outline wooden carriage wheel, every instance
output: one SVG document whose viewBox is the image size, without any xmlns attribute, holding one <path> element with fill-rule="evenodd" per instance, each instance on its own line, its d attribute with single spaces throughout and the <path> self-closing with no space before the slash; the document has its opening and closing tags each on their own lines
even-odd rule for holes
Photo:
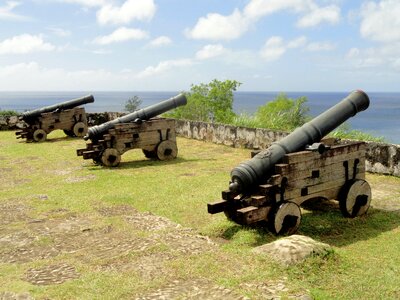
<svg viewBox="0 0 400 300">
<path fill-rule="evenodd" d="M 75 135 L 73 131 L 71 130 L 64 129 L 63 131 L 67 136 L 71 137 L 75 137 Z"/>
<path fill-rule="evenodd" d="M 273 232 L 279 235 L 290 235 L 296 232 L 300 225 L 301 219 L 301 212 L 300 208 L 296 203 L 290 202 L 285 202 L 278 206 L 270 221 L 270 226 Z"/>
<path fill-rule="evenodd" d="M 33 133 L 33 140 L 36 142 L 41 142 L 45 141 L 47 137 L 47 133 L 42 129 L 36 129 Z"/>
<path fill-rule="evenodd" d="M 118 151 L 114 148 L 108 148 L 104 150 L 101 156 L 101 161 L 103 164 L 104 165 L 110 167 L 116 167 L 120 163 L 121 157 L 121 156 Z"/>
<path fill-rule="evenodd" d="M 354 218 L 354 217 L 362 215 L 366 213 L 370 205 L 371 197 L 371 190 L 370 186 L 367 181 L 359 179 L 351 181 L 344 185 L 339 195 L 339 204 L 342 214 L 346 217 Z"/>
<path fill-rule="evenodd" d="M 153 150 L 142 149 L 142 151 L 146 158 L 153 159 L 157 158 L 157 151 L 155 149 Z"/>
<path fill-rule="evenodd" d="M 177 157 L 177 153 L 178 151 L 176 143 L 172 141 L 168 140 L 163 140 L 165 141 L 160 142 L 158 146 L 157 147 L 157 156 L 159 160 L 169 160 L 173 159 Z"/>
<path fill-rule="evenodd" d="M 88 130 L 87 125 L 85 123 L 81 122 L 77 122 L 73 127 L 73 130 L 72 130 L 75 136 L 80 137 L 81 137 L 85 136 Z"/>
</svg>

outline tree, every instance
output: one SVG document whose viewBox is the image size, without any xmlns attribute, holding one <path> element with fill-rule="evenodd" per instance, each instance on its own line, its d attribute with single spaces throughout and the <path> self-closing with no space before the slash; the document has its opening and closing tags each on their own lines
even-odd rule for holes
<svg viewBox="0 0 400 300">
<path fill-rule="evenodd" d="M 264 105 L 259 107 L 256 112 L 255 117 L 259 123 L 261 123 L 263 127 L 273 129 L 285 130 L 290 131 L 296 128 L 301 126 L 308 121 L 309 117 L 308 113 L 310 108 L 306 105 L 307 99 L 306 97 L 301 97 L 297 99 L 292 99 L 287 97 L 285 93 L 280 93 L 273 101 L 269 102 Z"/>
<path fill-rule="evenodd" d="M 188 100 L 187 105 L 178 108 L 173 111 L 166 114 L 167 116 L 181 119 L 185 119 L 209 122 L 227 123 L 231 123 L 235 116 L 233 109 L 233 102 L 234 98 L 233 93 L 240 85 L 239 81 L 231 80 L 220 81 L 216 79 L 207 84 L 202 83 L 198 85 L 192 85 L 190 92 L 186 93 Z"/>
<path fill-rule="evenodd" d="M 126 111 L 130 113 L 135 111 L 139 109 L 140 105 L 142 104 L 142 100 L 136 95 L 133 97 L 128 99 L 125 104 L 124 109 Z"/>
</svg>

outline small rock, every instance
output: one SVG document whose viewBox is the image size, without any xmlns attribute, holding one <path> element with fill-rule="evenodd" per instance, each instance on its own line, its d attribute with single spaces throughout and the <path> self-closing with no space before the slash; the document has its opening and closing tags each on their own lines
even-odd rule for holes
<svg viewBox="0 0 400 300">
<path fill-rule="evenodd" d="M 332 247 L 330 245 L 316 241 L 309 237 L 300 235 L 294 235 L 277 240 L 271 243 L 267 244 L 257 247 L 252 250 L 254 253 L 267 255 L 275 260 L 280 263 L 287 266 L 300 262 L 304 260 L 311 255 L 325 255 L 332 251 Z"/>
</svg>

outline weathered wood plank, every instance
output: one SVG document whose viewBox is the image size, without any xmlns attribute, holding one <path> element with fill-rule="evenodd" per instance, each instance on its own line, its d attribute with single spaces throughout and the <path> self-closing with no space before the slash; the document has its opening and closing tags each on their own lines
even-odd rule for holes
<svg viewBox="0 0 400 300">
<path fill-rule="evenodd" d="M 283 163 L 290 164 L 303 162 L 311 160 L 324 159 L 331 157 L 341 156 L 358 151 L 366 151 L 366 144 L 363 142 L 352 142 L 351 144 L 341 145 L 335 145 L 330 147 L 332 148 L 321 154 L 317 152 L 309 151 L 301 151 L 293 153 L 287 154 L 284 157 L 282 161 Z"/>
<path fill-rule="evenodd" d="M 242 224 L 250 224 L 261 221 L 267 220 L 269 211 L 270 211 L 271 207 L 258 207 L 251 206 L 237 210 L 238 218 Z"/>
</svg>

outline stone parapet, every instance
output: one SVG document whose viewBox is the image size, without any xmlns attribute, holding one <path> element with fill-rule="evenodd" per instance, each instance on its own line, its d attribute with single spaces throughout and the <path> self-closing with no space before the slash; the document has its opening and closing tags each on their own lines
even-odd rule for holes
<svg viewBox="0 0 400 300">
<path fill-rule="evenodd" d="M 287 132 L 278 131 L 266 129 L 260 129 L 240 127 L 236 127 L 231 125 L 227 125 L 185 120 L 176 120 L 176 130 L 178 136 L 220 144 L 239 148 L 240 147 L 251 149 L 262 149 L 266 148 L 272 143 L 288 135 Z M 400 177 L 400 145 L 390 144 L 385 143 L 367 142 L 366 159 L 366 168 L 368 172 L 379 173 L 379 174 L 392 175 Z"/>
<path fill-rule="evenodd" d="M 256 149 L 262 149 L 266 148 L 272 143 L 288 135 L 287 132 L 265 129 L 238 127 L 230 125 L 184 120 L 176 120 L 176 131 L 178 136 L 239 148 Z M 370 172 L 388 175 L 392 175 L 400 177 L 400 145 L 384 143 L 367 142 L 366 159 L 366 169 Z M 98 125 L 124 115 L 123 113 L 113 112 L 106 112 L 102 113 L 88 113 L 87 117 L 90 126 Z M 23 122 L 18 120 L 18 117 L 14 116 L 8 117 L 0 116 L 0 130 L 16 130 L 22 128 Z"/>
</svg>

